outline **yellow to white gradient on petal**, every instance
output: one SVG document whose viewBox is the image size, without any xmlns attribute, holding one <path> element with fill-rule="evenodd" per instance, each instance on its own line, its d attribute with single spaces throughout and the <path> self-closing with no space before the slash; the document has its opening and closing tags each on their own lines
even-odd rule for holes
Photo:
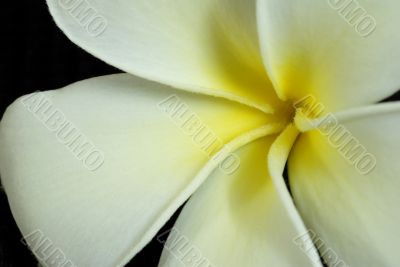
<svg viewBox="0 0 400 267">
<path fill-rule="evenodd" d="M 79 18 L 86 13 L 63 7 L 58 0 L 47 0 L 48 5 L 56 23 L 72 41 L 95 56 L 127 73 L 88 80 L 45 94 L 104 151 L 107 161 L 95 172 L 82 172 L 82 167 L 48 131 L 20 105 L 10 105 L 0 124 L 0 172 L 14 216 L 23 235 L 40 228 L 75 264 L 83 266 L 122 266 L 144 248 L 180 206 L 187 202 L 175 225 L 201 253 L 201 257 L 219 266 L 242 267 L 295 267 L 323 266 L 314 240 L 307 255 L 291 241 L 311 228 L 348 266 L 397 267 L 400 257 L 395 249 L 399 238 L 400 211 L 398 190 L 399 156 L 399 104 L 373 105 L 400 89 L 400 34 L 398 30 L 400 2 L 396 0 L 336 2 L 328 0 L 204 0 L 200 1 L 168 0 L 91 0 L 89 5 L 107 20 L 107 29 L 94 38 Z M 364 166 L 361 160 L 349 163 L 329 141 L 332 136 L 323 136 L 314 123 L 323 119 L 330 113 L 347 129 L 346 136 L 356 138 L 377 161 L 376 167 L 363 175 L 354 168 Z M 237 154 L 241 163 L 231 175 L 218 171 L 218 165 L 229 152 Z M 322 113 L 307 106 L 296 107 L 294 103 L 311 94 L 325 108 Z M 180 260 L 168 254 L 168 240 L 159 267 L 176 267 Z M 182 106 L 191 119 L 182 129 L 180 117 L 170 113 Z M 205 128 L 206 142 L 193 142 L 194 132 Z M 287 164 L 290 188 L 285 182 L 284 173 Z M 372 29 L 371 16 L 378 24 Z M 78 0 L 61 3 L 87 3 Z"/>
</svg>

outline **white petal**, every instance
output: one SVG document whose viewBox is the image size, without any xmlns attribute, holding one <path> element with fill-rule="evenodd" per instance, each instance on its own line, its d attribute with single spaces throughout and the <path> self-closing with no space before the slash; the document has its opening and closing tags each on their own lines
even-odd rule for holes
<svg viewBox="0 0 400 267">
<path fill-rule="evenodd" d="M 346 107 L 376 102 L 385 98 L 400 89 L 400 60 L 400 32 L 397 26 L 400 22 L 398 11 L 400 7 L 400 2 L 396 0 L 384 0 L 380 1 L 366 0 L 307 0 L 303 1 L 289 0 L 276 1 L 272 0 L 258 0 L 258 16 L 260 37 L 265 63 L 279 95 L 285 99 L 293 99 L 297 100 L 309 94 L 313 95 L 331 111 Z"/>
<path fill-rule="evenodd" d="M 277 136 L 263 137 L 233 152 L 240 160 L 240 168 L 230 177 L 216 169 L 209 178 L 189 201 L 184 208 L 174 228 L 169 231 L 169 237 L 164 249 L 163 255 L 159 267 L 210 266 L 253 267 L 276 266 L 282 267 L 303 266 L 313 266 L 311 261 L 298 245 L 296 238 L 299 234 L 280 199 L 272 181 L 268 174 L 266 158 L 270 145 Z M 158 238 L 161 242 L 165 241 L 168 232 L 161 234 Z"/>
<path fill-rule="evenodd" d="M 272 109 L 271 104 L 275 98 L 275 94 L 263 67 L 261 56 L 259 51 L 255 11 L 255 0 L 246 1 L 236 0 L 207 0 L 197 1 L 175 0 L 93 0 L 89 2 L 82 0 L 47 0 L 51 12 L 57 24 L 71 40 L 95 56 L 127 72 L 182 89 L 212 95 L 221 96 L 254 106 L 269 113 Z"/>
<path fill-rule="evenodd" d="M 9 107 L 0 124 L 0 169 L 2 181 L 17 223 L 24 235 L 40 230 L 52 243 L 54 248 L 60 248 L 67 258 L 79 266 L 112 266 L 124 264 L 147 243 L 176 210 L 218 164 L 217 160 L 209 160 L 211 155 L 225 143 L 241 133 L 265 124 L 269 119 L 263 113 L 226 100 L 181 92 L 127 75 L 112 75 L 80 82 L 59 90 L 30 95 L 19 100 Z M 40 249 L 31 248 L 38 253 L 46 253 Z M 99 151 L 90 154 L 95 148 Z"/>
<path fill-rule="evenodd" d="M 400 181 L 399 177 L 400 169 L 398 161 L 400 154 L 400 103 L 371 106 L 341 113 L 336 116 L 338 124 L 332 116 L 329 128 L 326 120 L 321 125 L 321 133 L 317 130 L 303 133 L 296 144 L 290 157 L 289 166 L 289 174 L 291 187 L 296 203 L 308 226 L 320 236 L 318 242 L 321 247 L 321 254 L 330 260 L 329 266 L 339 266 L 340 261 L 350 266 L 385 266 L 392 267 L 397 266 L 400 260 L 397 245 L 400 235 L 399 225 L 400 221 L 399 195 Z"/>
</svg>

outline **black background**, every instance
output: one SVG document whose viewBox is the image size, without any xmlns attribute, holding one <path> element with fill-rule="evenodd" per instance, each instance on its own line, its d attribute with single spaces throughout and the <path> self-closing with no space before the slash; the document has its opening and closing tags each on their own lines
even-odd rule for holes
<svg viewBox="0 0 400 267">
<path fill-rule="evenodd" d="M 42 91 L 56 89 L 77 81 L 97 76 L 116 73 L 120 71 L 93 57 L 68 40 L 55 24 L 48 11 L 45 0 L 25 0 L 21 1 L 14 1 L 2 2 L 0 9 L 1 13 L 0 38 L 0 118 L 9 104 L 21 96 L 38 90 Z M 24 267 L 37 266 L 36 261 L 27 248 L 20 241 L 21 235 L 11 214 L 5 193 L 0 188 L 0 267 Z M 162 244 L 154 240 L 132 260 L 128 266 L 143 266 L 156 267 L 162 250 Z M 160 232 L 164 232 L 172 227 L 177 214 L 173 218 Z"/>
<path fill-rule="evenodd" d="M 0 46 L 0 118 L 8 105 L 21 96 L 38 90 L 42 91 L 59 88 L 82 79 L 120 72 L 116 69 L 91 56 L 68 40 L 56 26 L 48 12 L 45 0 L 24 0 L 20 1 L 9 1 L 1 3 Z M 0 266 L 12 267 L 17 266 L 36 266 L 36 261 L 29 251 L 20 241 L 21 235 L 11 214 L 5 194 L 0 189 Z M 154 240 L 132 260 L 128 266 L 157 266 L 162 249 L 162 244 Z M 177 216 L 178 211 L 170 221 L 160 232 L 170 229 Z M 400 92 L 385 101 L 400 100 Z"/>
</svg>

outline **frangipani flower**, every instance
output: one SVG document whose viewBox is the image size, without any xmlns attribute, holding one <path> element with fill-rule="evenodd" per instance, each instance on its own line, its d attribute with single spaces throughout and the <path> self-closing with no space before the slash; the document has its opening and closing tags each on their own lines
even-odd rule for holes
<svg viewBox="0 0 400 267">
<path fill-rule="evenodd" d="M 45 264 L 64 261 L 66 266 L 123 266 L 151 240 L 176 210 L 192 195 L 174 226 L 201 254 L 191 258 L 180 258 L 165 249 L 159 266 L 301 267 L 322 265 L 313 245 L 305 254 L 292 239 L 308 235 L 308 229 L 314 230 L 338 259 L 327 259 L 330 266 L 394 266 L 400 262 L 396 247 L 399 236 L 400 211 L 398 207 L 400 110 L 399 103 L 373 104 L 393 94 L 400 86 L 400 34 L 398 30 L 400 2 L 393 0 L 374 1 L 258 0 L 119 0 L 115 1 L 95 0 L 88 2 L 80 0 L 49 0 L 48 5 L 57 24 L 73 42 L 104 61 L 129 73 L 96 78 L 80 82 L 59 90 L 42 93 L 59 112 L 56 120 L 41 101 L 28 96 L 10 106 L 3 117 L 0 126 L 0 166 L 1 178 L 16 222 L 25 236 L 39 229 L 64 255 L 58 258 L 38 257 Z M 158 104 L 172 95 L 183 102 L 225 145 L 218 160 L 209 157 L 158 108 Z M 368 174 L 360 174 L 315 126 L 330 112 L 377 159 L 376 167 Z M 66 124 L 75 125 L 104 155 L 104 164 L 90 172 L 68 149 L 70 144 L 62 130 Z M 377 21 L 376 29 L 366 37 L 357 33 L 354 24 L 361 16 L 353 5 L 358 5 Z M 327 110 L 317 118 L 312 117 L 308 105 L 294 110 L 293 105 L 308 95 L 315 97 Z M 240 158 L 240 167 L 230 175 L 220 171 L 217 166 L 228 155 L 226 148 Z M 292 198 L 283 178 L 286 161 Z M 88 25 L 91 17 L 95 16 L 108 23 Z M 87 30 L 97 25 L 105 28 L 95 36 Z"/>
</svg>

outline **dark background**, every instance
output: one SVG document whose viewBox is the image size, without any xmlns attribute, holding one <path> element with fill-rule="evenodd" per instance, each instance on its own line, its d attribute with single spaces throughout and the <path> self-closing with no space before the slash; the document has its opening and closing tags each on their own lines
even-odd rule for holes
<svg viewBox="0 0 400 267">
<path fill-rule="evenodd" d="M 48 11 L 45 0 L 23 0 L 19 1 L 9 1 L 1 3 L 0 29 L 0 119 L 8 105 L 21 96 L 32 92 L 56 89 L 77 81 L 97 76 L 116 73 L 120 71 L 91 56 L 68 40 L 55 24 Z M 0 267 L 24 267 L 37 266 L 36 260 L 21 242 L 21 235 L 11 214 L 5 193 L 0 188 Z M 162 245 L 154 239 L 147 247 L 134 258 L 128 266 L 139 266 L 156 267 L 162 251 Z M 172 227 L 177 214 L 171 220 L 160 232 L 164 232 Z"/>
<path fill-rule="evenodd" d="M 68 40 L 56 26 L 48 12 L 45 0 L 4 1 L 1 7 L 0 44 L 0 118 L 8 105 L 21 96 L 38 90 L 42 91 L 59 88 L 74 82 L 92 77 L 121 72 L 116 69 L 91 56 Z M 5 193 L 0 188 L 0 267 L 37 266 L 36 261 L 29 251 L 20 241 L 21 235 L 11 214 Z M 154 240 L 132 260 L 128 266 L 141 266 L 152 267 L 157 265 L 162 249 L 162 244 Z M 177 216 L 178 211 L 170 221 L 160 232 L 164 232 L 171 228 Z M 398 93 L 385 101 L 400 100 L 400 93 Z"/>
</svg>

